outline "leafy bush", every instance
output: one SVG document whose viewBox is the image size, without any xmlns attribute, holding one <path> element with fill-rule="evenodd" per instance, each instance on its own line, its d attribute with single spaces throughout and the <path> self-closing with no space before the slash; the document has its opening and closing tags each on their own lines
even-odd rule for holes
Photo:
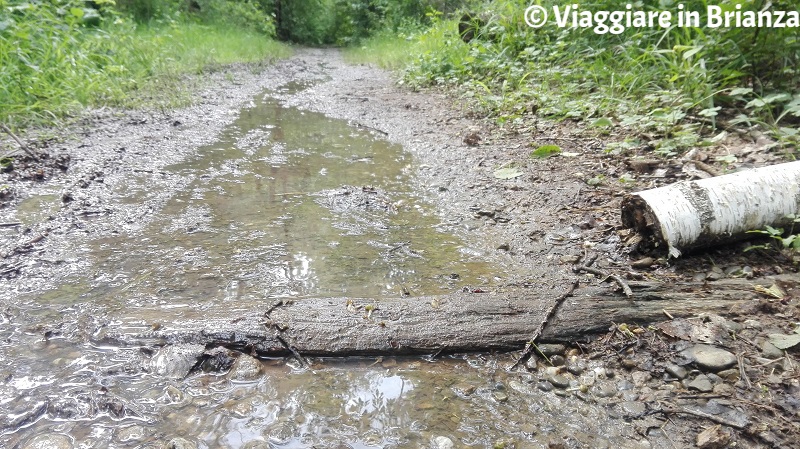
<svg viewBox="0 0 800 449">
<path fill-rule="evenodd" d="M 237 61 L 260 61 L 286 51 L 282 47 L 264 36 L 238 26 L 214 24 L 206 26 L 168 19 L 151 21 L 152 26 L 138 26 L 111 8 L 113 2 L 94 0 L 101 10 L 87 8 L 83 0 L 62 0 L 15 2 L 0 0 L 0 120 L 14 127 L 37 122 L 54 120 L 89 104 L 127 104 L 140 101 L 129 98 L 131 91 L 144 91 L 156 83 L 173 82 L 169 89 L 162 89 L 162 95 L 151 97 L 160 104 L 177 100 L 185 90 L 176 78 L 182 73 L 195 72 L 209 65 Z"/>
<path fill-rule="evenodd" d="M 596 33 L 591 29 L 560 29 L 551 22 L 540 30 L 527 27 L 520 17 L 530 3 L 526 0 L 494 0 L 485 3 L 485 22 L 475 40 L 466 45 L 458 38 L 455 21 L 436 21 L 432 30 L 418 36 L 422 41 L 432 35 L 441 36 L 438 45 L 419 54 L 406 73 L 405 82 L 414 85 L 442 84 L 458 86 L 488 114 L 496 116 L 501 123 L 518 122 L 531 113 L 562 119 L 592 120 L 605 116 L 613 123 L 644 130 L 663 139 L 662 154 L 674 154 L 696 143 L 699 127 L 713 129 L 721 117 L 729 123 L 752 122 L 770 126 L 784 141 L 798 136 L 792 127 L 800 116 L 800 70 L 800 29 L 706 28 L 631 28 L 618 35 Z M 625 9 L 618 1 L 596 0 L 580 5 L 581 10 L 592 11 Z M 677 14 L 678 1 L 662 0 L 656 4 L 637 2 L 635 7 L 646 10 L 669 10 Z M 762 1 L 723 0 L 712 3 L 731 10 L 738 2 L 755 11 L 764 5 Z M 683 1 L 686 10 L 705 11 L 708 3 L 704 0 Z M 772 9 L 795 10 L 794 1 L 775 0 Z M 553 5 L 566 6 L 563 1 L 541 0 L 540 4 L 551 10 Z"/>
</svg>

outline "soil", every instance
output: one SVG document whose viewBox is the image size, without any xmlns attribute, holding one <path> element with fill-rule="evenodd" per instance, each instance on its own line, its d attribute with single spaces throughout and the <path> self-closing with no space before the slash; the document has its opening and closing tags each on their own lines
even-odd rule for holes
<svg viewBox="0 0 800 449">
<path fill-rule="evenodd" d="M 625 193 L 720 172 L 780 162 L 783 156 L 757 131 L 734 131 L 714 146 L 696 150 L 682 158 L 655 158 L 645 136 L 636 136 L 645 143 L 623 152 L 605 151 L 611 142 L 622 142 L 630 135 L 587 128 L 581 123 L 548 121 L 531 116 L 513 126 L 499 126 L 458 99 L 458 92 L 434 90 L 412 91 L 396 83 L 395 75 L 368 65 L 348 65 L 335 50 L 305 50 L 268 68 L 234 67 L 212 74 L 193 107 L 174 111 L 93 110 L 63 129 L 31 130 L 20 138 L 41 157 L 38 161 L 18 155 L 0 173 L 0 271 L 4 314 L 12 322 L 17 314 L 15 296 L 55 288 L 88 266 L 80 254 L 63 254 L 71 240 L 114 238 L 118 231 L 152 221 L 170 198 L 185 187 L 185 181 L 163 170 L 213 140 L 247 102 L 267 88 L 286 104 L 348 120 L 352 125 L 401 145 L 415 157 L 414 182 L 443 220 L 454 225 L 461 237 L 509 272 L 502 285 L 489 288 L 524 287 L 552 293 L 553 299 L 579 279 L 581 284 L 617 289 L 599 276 L 572 271 L 591 258 L 598 269 L 629 281 L 694 282 L 699 299 L 721 279 L 742 278 L 742 285 L 778 286 L 780 291 L 753 291 L 751 305 L 723 314 L 671 320 L 667 311 L 661 323 L 608 323 L 609 333 L 547 347 L 517 369 L 532 373 L 542 394 L 569 394 L 608 407 L 609 413 L 629 422 L 654 447 L 794 447 L 800 439 L 800 375 L 796 360 L 798 345 L 783 352 L 767 342 L 772 334 L 792 335 L 800 316 L 797 265 L 790 255 L 768 250 L 743 251 L 751 242 L 701 250 L 677 260 L 636 249 L 631 232 L 620 225 L 620 203 Z M 709 368 L 685 351 L 707 343 L 733 354 L 736 364 Z M 38 195 L 56 195 L 62 203 L 59 208 L 18 220 L 18 209 L 23 200 Z M 392 207 L 381 193 L 351 185 L 348 198 L 362 207 Z M 123 204 L 118 193 L 134 181 L 148 186 L 140 201 Z M 565 154 L 538 160 L 528 156 L 535 145 L 558 144 Z M 587 394 L 598 378 L 617 389 L 607 396 Z M 104 320 L 93 316 L 73 336 L 98 330 Z M 521 174 L 506 180 L 495 176 L 496 169 L 515 167 Z M 563 441 L 552 441 L 549 447 L 582 447 L 565 436 Z M 495 356 L 511 367 L 515 354 Z M 278 89 L 291 81 L 305 89 Z M 329 197 L 338 208 L 342 192 Z M 8 138 L 1 147 L 14 149 L 15 143 Z M 357 199 L 361 198 L 380 200 L 376 206 Z M 584 379 L 590 370 L 595 380 Z"/>
</svg>

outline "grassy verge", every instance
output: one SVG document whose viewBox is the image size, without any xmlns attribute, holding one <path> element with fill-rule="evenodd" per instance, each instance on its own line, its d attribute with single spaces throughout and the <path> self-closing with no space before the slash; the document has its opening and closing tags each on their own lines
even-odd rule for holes
<svg viewBox="0 0 800 449">
<path fill-rule="evenodd" d="M 792 158 L 797 143 L 800 112 L 800 31 L 795 29 L 699 28 L 630 28 L 619 34 L 596 34 L 593 29 L 561 29 L 551 23 L 539 30 L 527 27 L 521 17 L 530 1 L 516 0 L 493 0 L 476 9 L 486 11 L 476 38 L 469 43 L 461 42 L 455 21 L 435 21 L 432 28 L 412 38 L 380 36 L 364 42 L 361 48 L 350 51 L 354 60 L 371 60 L 389 68 L 404 67 L 404 82 L 414 86 L 444 85 L 455 88 L 472 100 L 476 108 L 505 126 L 528 126 L 533 116 L 579 121 L 603 134 L 622 128 L 637 137 L 621 144 L 622 148 L 652 148 L 657 155 L 669 157 L 701 145 L 711 144 L 710 138 L 730 126 L 745 128 L 757 125 L 769 131 Z M 581 8 L 592 11 L 622 9 L 617 2 L 598 0 Z M 688 10 L 704 10 L 704 1 L 683 1 Z M 776 1 L 774 9 L 795 9 L 792 2 Z M 541 0 L 541 4 L 549 9 L 564 2 Z M 734 1 L 720 0 L 721 6 L 733 8 Z"/>
<path fill-rule="evenodd" d="M 92 11 L 69 5 L 60 8 L 48 3 L 26 3 L 16 7 L 0 0 L 0 98 L 0 121 L 16 128 L 57 121 L 87 106 L 109 105 L 124 106 L 160 105 L 173 106 L 186 102 L 190 86 L 180 81 L 183 74 L 199 72 L 220 64 L 263 61 L 288 55 L 289 49 L 266 36 L 245 28 L 222 25 L 202 25 L 183 20 L 162 21 L 160 25 L 138 26 L 125 17 L 111 11 L 87 25 L 86 15 Z"/>
</svg>

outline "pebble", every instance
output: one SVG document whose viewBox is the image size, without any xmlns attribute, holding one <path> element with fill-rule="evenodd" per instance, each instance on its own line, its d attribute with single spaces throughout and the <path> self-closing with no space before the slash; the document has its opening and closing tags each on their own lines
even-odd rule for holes
<svg viewBox="0 0 800 449">
<path fill-rule="evenodd" d="M 181 437 L 177 437 L 172 439 L 168 442 L 161 448 L 166 449 L 196 449 L 197 447 L 195 444 Z"/>
<path fill-rule="evenodd" d="M 554 387 L 553 386 L 550 382 L 544 381 L 540 381 L 542 382 L 537 383 L 537 388 L 542 391 L 547 392 L 548 392 L 552 391 Z"/>
<path fill-rule="evenodd" d="M 735 387 L 725 383 L 721 383 L 714 386 L 713 392 L 718 395 L 729 396 L 733 395 L 735 391 Z"/>
<path fill-rule="evenodd" d="M 650 380 L 651 376 L 649 372 L 641 371 L 637 371 L 632 373 L 632 379 L 635 386 L 639 388 L 643 387 L 646 383 Z"/>
<path fill-rule="evenodd" d="M 551 375 L 546 377 L 546 380 L 554 386 L 558 388 L 565 388 L 569 387 L 570 383 L 568 378 L 564 376 L 559 374 Z"/>
<path fill-rule="evenodd" d="M 706 273 L 697 273 L 693 276 L 692 280 L 695 282 L 702 282 L 706 280 Z"/>
<path fill-rule="evenodd" d="M 736 368 L 720 371 L 718 374 L 721 378 L 727 381 L 734 382 L 738 380 L 740 376 L 740 371 Z"/>
<path fill-rule="evenodd" d="M 695 364 L 703 370 L 717 372 L 730 368 L 737 363 L 737 359 L 735 355 L 725 350 L 708 345 L 698 344 L 681 352 L 682 356 L 694 361 Z"/>
<path fill-rule="evenodd" d="M 626 359 L 622 360 L 621 364 L 625 369 L 630 370 L 631 370 L 637 367 L 637 363 L 634 360 L 630 359 Z"/>
<path fill-rule="evenodd" d="M 712 270 L 707 273 L 706 279 L 711 281 L 715 281 L 721 279 L 725 276 L 724 272 L 719 267 L 715 266 Z"/>
<path fill-rule="evenodd" d="M 638 401 L 624 401 L 619 404 L 622 412 L 623 416 L 630 417 L 636 417 L 640 416 L 646 412 L 646 406 L 644 402 Z"/>
<path fill-rule="evenodd" d="M 742 275 L 747 278 L 749 279 L 754 277 L 754 271 L 752 267 L 748 266 L 744 266 L 742 269 Z"/>
<path fill-rule="evenodd" d="M 252 380 L 257 378 L 262 374 L 263 365 L 261 361 L 247 354 L 241 354 L 236 360 L 228 375 L 229 379 L 243 381 Z"/>
<path fill-rule="evenodd" d="M 565 358 L 561 355 L 556 355 L 550 356 L 550 362 L 552 365 L 557 367 L 566 365 L 565 364 Z"/>
<path fill-rule="evenodd" d="M 680 366 L 673 364 L 668 364 L 665 368 L 665 372 L 670 376 L 677 379 L 682 380 L 688 375 L 688 371 L 684 368 Z"/>
<path fill-rule="evenodd" d="M 62 434 L 42 434 L 34 437 L 21 447 L 24 449 L 73 449 L 73 444 L 69 437 Z"/>
<path fill-rule="evenodd" d="M 595 384 L 593 391 L 596 396 L 604 398 L 613 397 L 617 394 L 617 390 L 613 385 L 606 383 Z"/>
<path fill-rule="evenodd" d="M 444 436 L 437 436 L 432 439 L 432 445 L 433 449 L 453 449 L 454 445 L 453 441 L 449 438 Z"/>
<path fill-rule="evenodd" d="M 713 390 L 713 386 L 711 380 L 705 375 L 702 374 L 698 376 L 688 384 L 688 389 L 697 391 L 702 392 L 710 392 Z"/>
<path fill-rule="evenodd" d="M 724 271 L 725 275 L 731 277 L 736 277 L 741 276 L 742 272 L 742 267 L 740 266 L 733 266 L 726 268 Z"/>
<path fill-rule="evenodd" d="M 496 391 L 492 393 L 493 398 L 497 401 L 500 402 L 505 402 L 508 400 L 509 396 L 503 391 Z"/>
<path fill-rule="evenodd" d="M 544 355 L 549 357 L 558 354 L 562 354 L 566 351 L 566 346 L 562 344 L 551 344 L 546 343 L 537 345 L 539 351 Z"/>
<path fill-rule="evenodd" d="M 784 357 L 784 351 L 780 349 L 775 346 L 768 340 L 764 340 L 761 345 L 762 356 L 768 359 L 776 359 Z"/>
<path fill-rule="evenodd" d="M 582 364 L 576 363 L 574 364 L 569 364 L 567 367 L 567 371 L 574 375 L 578 376 L 582 375 L 585 370 L 585 368 Z"/>
<path fill-rule="evenodd" d="M 455 392 L 464 396 L 469 396 L 471 395 L 475 392 L 476 388 L 475 386 L 467 384 L 459 384 L 455 386 L 454 387 Z"/>
<path fill-rule="evenodd" d="M 731 438 L 730 434 L 727 431 L 723 431 L 721 425 L 716 425 L 707 428 L 696 437 L 696 446 L 701 449 L 722 449 L 729 446 Z"/>
<path fill-rule="evenodd" d="M 617 388 L 619 391 L 623 391 L 632 390 L 635 386 L 633 383 L 627 380 L 623 379 L 624 380 L 620 380 L 617 384 Z"/>
<path fill-rule="evenodd" d="M 639 269 L 647 268 L 651 266 L 655 263 L 654 259 L 650 257 L 647 257 L 631 262 L 631 266 L 634 268 Z"/>
</svg>

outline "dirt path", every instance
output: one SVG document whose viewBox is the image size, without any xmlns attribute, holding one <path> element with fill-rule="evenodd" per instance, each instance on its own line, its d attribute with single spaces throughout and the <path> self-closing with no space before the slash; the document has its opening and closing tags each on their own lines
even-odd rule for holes
<svg viewBox="0 0 800 449">
<path fill-rule="evenodd" d="M 195 179 L 176 169 L 196 155 L 197 149 L 215 142 L 259 93 L 269 88 L 284 105 L 347 120 L 360 130 L 399 144 L 413 155 L 416 169 L 409 172 L 418 193 L 434 205 L 437 216 L 480 257 L 506 269 L 501 279 L 487 288 L 498 293 L 527 288 L 555 299 L 577 279 L 583 287 L 609 292 L 618 287 L 571 269 L 597 255 L 595 267 L 633 282 L 643 280 L 667 283 L 694 282 L 683 294 L 712 295 L 718 278 L 749 278 L 735 288 L 746 289 L 750 305 L 720 317 L 670 321 L 656 329 L 607 320 L 613 331 L 594 343 L 546 348 L 546 357 L 532 359 L 520 372 L 534 394 L 567 396 L 630 423 L 625 433 L 639 440 L 627 447 L 691 447 L 700 431 L 711 429 L 708 436 L 750 447 L 790 447 L 798 431 L 798 379 L 792 353 L 779 353 L 764 343 L 769 333 L 789 333 L 791 321 L 798 320 L 797 289 L 790 263 L 743 255 L 739 247 L 709 252 L 706 256 L 671 262 L 656 258 L 633 267 L 625 248 L 629 234 L 618 226 L 619 202 L 626 188 L 613 180 L 632 170 L 624 157 L 610 157 L 603 151 L 607 139 L 565 124 L 541 123 L 527 132 L 503 130 L 475 118 L 452 97 L 435 92 L 413 92 L 396 86 L 391 75 L 374 67 L 345 65 L 337 51 L 301 49 L 295 57 L 255 74 L 244 67 L 216 74 L 194 108 L 164 113 L 97 110 L 51 139 L 48 132 L 29 136 L 49 156 L 43 165 L 19 165 L 3 175 L 0 217 L 0 299 L 9 340 L 19 344 L 53 337 L 96 344 L 120 343 L 120 334 L 137 336 L 124 342 L 154 350 L 168 343 L 198 343 L 195 336 L 206 332 L 193 320 L 194 336 L 171 334 L 170 316 L 141 318 L 149 310 L 159 314 L 156 301 L 140 297 L 143 315 L 135 318 L 115 305 L 90 300 L 127 283 L 148 282 L 149 271 L 139 279 L 109 277 L 95 259 L 97 241 L 113 250 L 115 240 L 135 235 L 145 246 L 147 226 L 157 226 L 165 208 L 192 188 Z M 674 163 L 662 161 L 640 173 L 640 189 L 683 176 Z M 704 343 L 722 346 L 736 361 L 711 368 L 697 361 L 690 351 Z M 528 158 L 531 142 L 555 141 L 574 156 L 538 160 Z M 773 301 L 749 288 L 750 282 L 768 285 L 777 281 L 786 296 Z M 239 320 L 244 311 L 230 308 L 228 336 L 243 332 L 252 320 Z M 189 233 L 206 221 L 200 209 L 174 230 Z M 513 165 L 522 175 L 509 179 L 495 177 L 495 170 Z M 593 443 L 564 438 L 549 447 L 587 447 Z M 74 281 L 88 270 L 95 274 L 88 290 Z M 226 306 L 216 309 L 194 308 L 200 314 L 228 310 Z M 512 364 L 509 355 L 495 359 L 504 367 Z M 189 355 L 198 358 L 206 348 L 201 346 Z M 651 175 L 661 169 L 670 176 Z M 603 309 L 610 317 L 619 310 Z M 300 88 L 278 89 L 288 84 Z"/>
</svg>

